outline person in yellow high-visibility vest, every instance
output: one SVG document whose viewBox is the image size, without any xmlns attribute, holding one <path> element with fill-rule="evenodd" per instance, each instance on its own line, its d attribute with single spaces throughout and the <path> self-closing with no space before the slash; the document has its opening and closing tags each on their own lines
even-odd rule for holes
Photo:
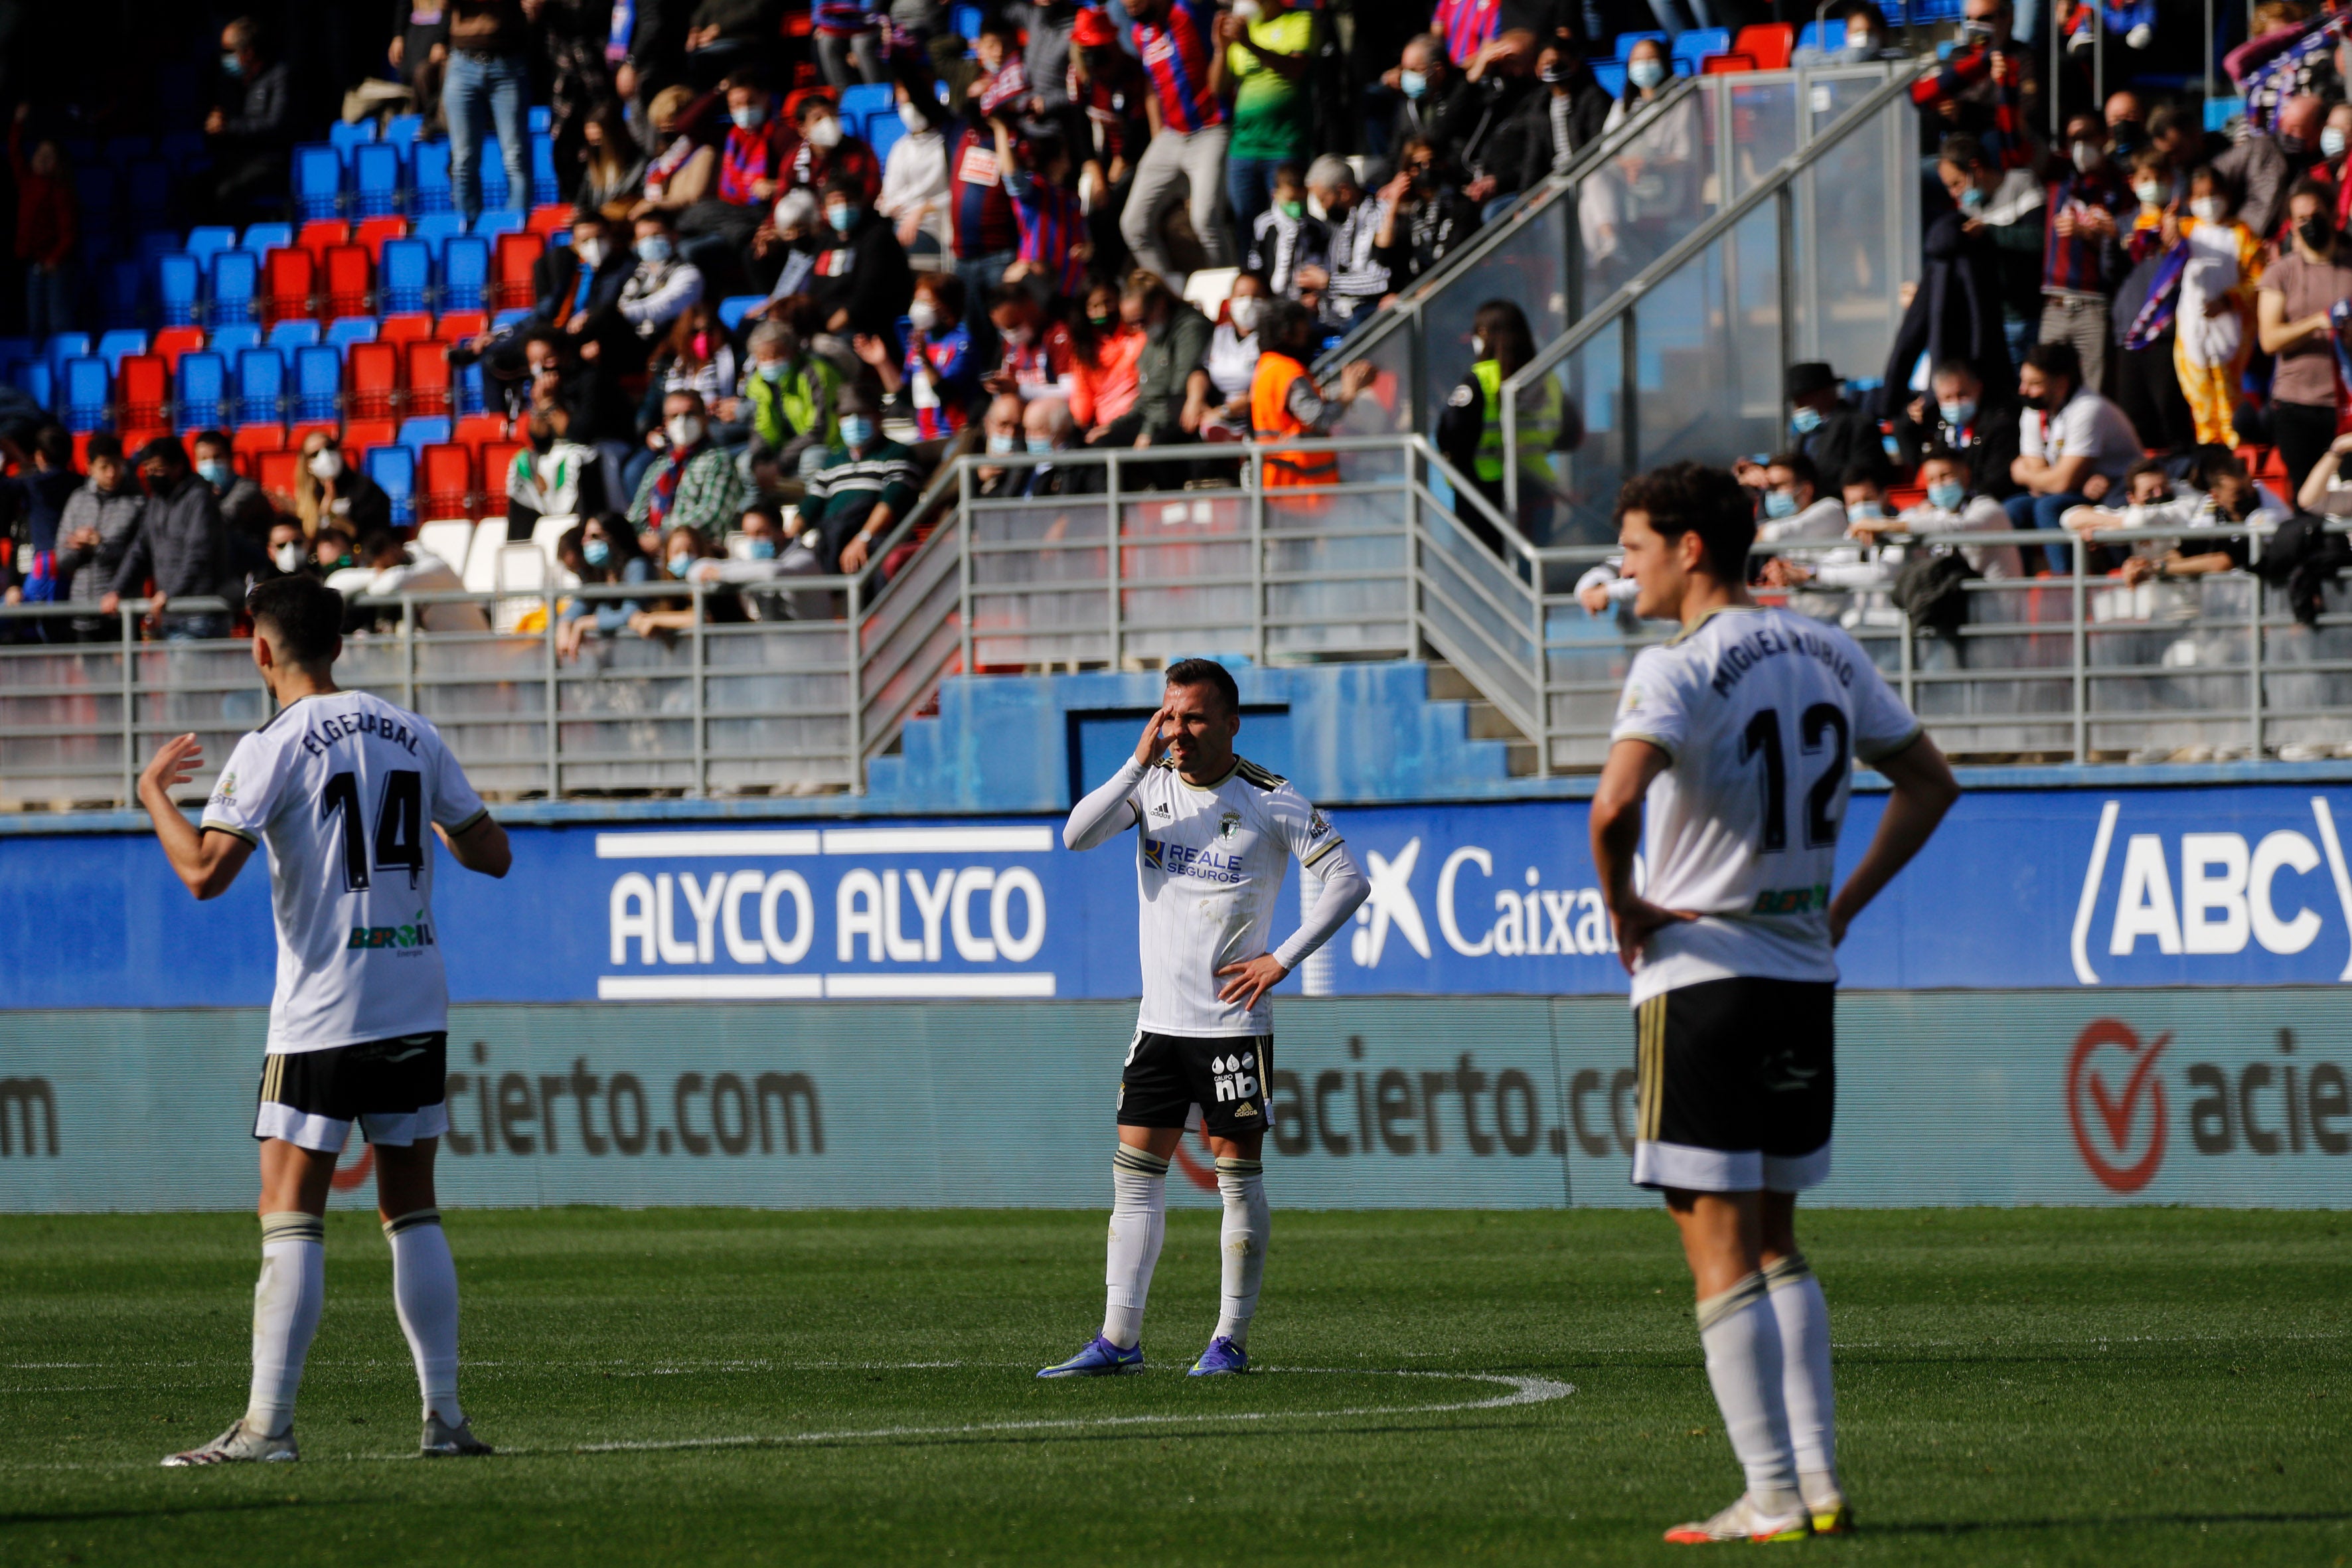
<svg viewBox="0 0 2352 1568">
<path fill-rule="evenodd" d="M 1500 511 L 1505 506 L 1505 451 L 1501 384 L 1533 359 L 1535 352 L 1530 327 L 1519 306 L 1496 299 L 1481 304 L 1474 317 L 1472 344 L 1474 362 L 1439 415 L 1436 445 L 1455 468 L 1470 478 L 1480 493 Z M 1538 543 L 1546 542 L 1529 524 L 1548 512 L 1556 480 L 1546 459 L 1551 450 L 1574 448 L 1582 439 L 1581 416 L 1551 376 L 1546 376 L 1522 395 L 1518 405 L 1520 489 L 1519 527 Z M 1462 521 L 1499 554 L 1502 542 L 1480 510 L 1466 507 L 1459 512 Z"/>
<path fill-rule="evenodd" d="M 1253 436 L 1260 443 L 1328 436 L 1332 424 L 1374 379 L 1375 369 L 1368 361 L 1359 361 L 1343 367 L 1335 394 L 1324 395 L 1306 363 L 1311 351 L 1316 317 L 1294 301 L 1269 302 L 1259 330 L 1262 351 L 1253 379 L 1250 398 Z M 1264 485 L 1268 488 L 1333 484 L 1339 481 L 1338 455 L 1278 449 L 1263 458 Z"/>
</svg>

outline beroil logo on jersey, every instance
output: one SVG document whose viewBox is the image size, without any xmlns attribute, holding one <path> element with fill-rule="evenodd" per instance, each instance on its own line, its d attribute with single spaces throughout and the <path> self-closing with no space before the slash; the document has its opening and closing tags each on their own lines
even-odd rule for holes
<svg viewBox="0 0 2352 1568">
<path fill-rule="evenodd" d="M 2216 1050 L 2201 1060 L 2177 1062 L 2184 1053 L 2168 1029 L 2148 1037 L 2121 1019 L 2094 1018 L 2079 1032 L 2068 1055 L 2064 1088 L 2069 1123 L 2078 1153 L 2090 1174 L 2110 1192 L 2137 1194 L 2157 1180 L 2179 1127 L 2186 1130 L 2188 1148 L 2195 1158 L 2343 1156 L 2352 1153 L 2352 1077 L 2338 1061 L 2310 1059 L 2293 1028 L 2278 1028 L 2268 1045 L 2231 1060 Z"/>
</svg>

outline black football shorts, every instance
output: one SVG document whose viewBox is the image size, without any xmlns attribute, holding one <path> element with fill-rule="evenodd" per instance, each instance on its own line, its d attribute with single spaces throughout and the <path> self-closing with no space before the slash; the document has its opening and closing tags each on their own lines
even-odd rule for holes
<svg viewBox="0 0 2352 1568">
<path fill-rule="evenodd" d="M 1120 1125 L 1181 1129 L 1187 1125 L 1192 1106 L 1200 1105 L 1207 1132 L 1226 1139 L 1267 1129 L 1272 1120 L 1266 1085 L 1271 1070 L 1271 1036 L 1195 1037 L 1138 1032 L 1128 1054 L 1119 1091 L 1117 1120 Z"/>
<path fill-rule="evenodd" d="M 313 1151 L 341 1152 L 356 1121 L 370 1143 L 399 1147 L 444 1134 L 449 1129 L 445 1099 L 446 1034 L 434 1033 L 297 1053 L 274 1053 L 266 1057 L 260 1082 L 255 1139 L 281 1139 Z"/>
<path fill-rule="evenodd" d="M 1637 1005 L 1638 1132 L 1633 1178 L 1638 1185 L 1707 1192 L 1801 1192 L 1828 1179 L 1834 1103 L 1834 984 L 1738 976 L 1670 990 Z"/>
</svg>

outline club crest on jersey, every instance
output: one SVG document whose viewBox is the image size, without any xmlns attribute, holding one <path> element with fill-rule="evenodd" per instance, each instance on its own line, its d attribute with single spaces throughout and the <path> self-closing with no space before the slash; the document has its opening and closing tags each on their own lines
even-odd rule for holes
<svg viewBox="0 0 2352 1568">
<path fill-rule="evenodd" d="M 1255 1052 L 1245 1052 L 1234 1057 L 1217 1057 L 1210 1064 L 1218 1103 L 1237 1100 L 1246 1101 L 1255 1098 L 1258 1091 L 1258 1082 L 1254 1075 Z"/>
<path fill-rule="evenodd" d="M 1218 833 L 1219 838 L 1231 839 L 1239 829 L 1241 819 L 1238 813 L 1232 811 L 1225 811 L 1221 816 Z"/>
</svg>

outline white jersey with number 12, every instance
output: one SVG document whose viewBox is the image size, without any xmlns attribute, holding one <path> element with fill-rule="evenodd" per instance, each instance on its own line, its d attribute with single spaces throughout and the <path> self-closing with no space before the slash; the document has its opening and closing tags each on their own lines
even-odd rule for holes
<svg viewBox="0 0 2352 1568">
<path fill-rule="evenodd" d="M 1611 738 L 1648 742 L 1666 753 L 1670 763 L 1651 784 L 1645 801 L 1643 898 L 1661 907 L 1698 912 L 1700 920 L 1664 926 L 1653 936 L 1633 976 L 1633 1002 L 1683 986 L 1736 976 L 1835 981 L 1837 974 L 1826 917 L 1854 756 L 1869 762 L 1896 753 L 1916 739 L 1921 727 L 1855 642 L 1837 626 L 1775 607 L 1740 606 L 1719 610 L 1671 642 L 1643 650 L 1629 674 Z"/>
</svg>

